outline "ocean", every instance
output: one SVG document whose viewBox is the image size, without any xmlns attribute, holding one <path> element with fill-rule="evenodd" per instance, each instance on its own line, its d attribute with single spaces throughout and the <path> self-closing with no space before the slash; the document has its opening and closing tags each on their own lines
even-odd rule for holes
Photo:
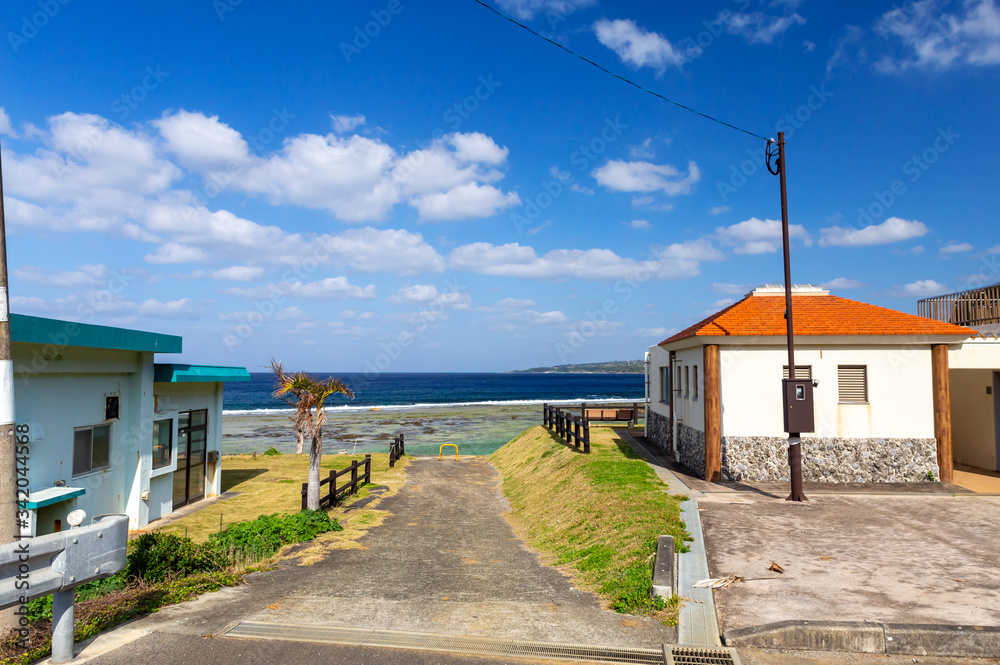
<svg viewBox="0 0 1000 665">
<path fill-rule="evenodd" d="M 335 374 L 355 390 L 354 400 L 337 395 L 328 399 L 328 421 L 324 429 L 324 453 L 385 452 L 394 436 L 404 432 L 410 454 L 437 454 L 441 443 L 457 443 L 461 454 L 486 455 L 526 429 L 541 422 L 541 403 L 551 402 L 641 401 L 644 397 L 644 376 L 631 374 L 386 373 L 374 375 L 345 373 Z M 225 388 L 222 450 L 224 454 L 262 452 L 272 447 L 284 453 L 294 451 L 294 435 L 288 416 L 293 409 L 272 394 L 275 376 L 269 373 L 252 373 L 250 382 L 228 383 Z M 318 379 L 329 374 L 315 373 Z"/>
</svg>

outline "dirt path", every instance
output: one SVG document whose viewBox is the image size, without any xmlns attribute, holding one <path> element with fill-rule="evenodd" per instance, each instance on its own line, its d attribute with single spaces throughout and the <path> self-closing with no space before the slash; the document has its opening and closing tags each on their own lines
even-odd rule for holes
<svg viewBox="0 0 1000 665">
<path fill-rule="evenodd" d="M 570 580 L 545 565 L 517 539 L 503 516 L 509 506 L 499 492 L 499 474 L 481 457 L 440 462 L 435 458 L 418 458 L 407 467 L 407 484 L 395 496 L 384 499 L 379 507 L 393 513 L 382 525 L 371 530 L 360 542 L 364 549 L 337 550 L 310 566 L 289 566 L 248 577 L 247 586 L 221 590 L 192 602 L 171 607 L 105 635 L 102 642 L 125 644 L 91 662 L 132 664 L 134 656 L 160 652 L 159 640 L 170 635 L 172 640 L 222 636 L 241 621 L 383 629 L 601 645 L 657 648 L 671 637 L 671 631 L 652 619 L 622 615 L 602 608 L 596 595 L 574 588 Z M 243 654 L 256 653 L 255 641 L 224 638 Z"/>
</svg>

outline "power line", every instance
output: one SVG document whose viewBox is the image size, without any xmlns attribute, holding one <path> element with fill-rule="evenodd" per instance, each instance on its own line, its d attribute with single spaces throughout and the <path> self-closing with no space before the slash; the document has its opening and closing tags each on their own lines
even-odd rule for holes
<svg viewBox="0 0 1000 665">
<path fill-rule="evenodd" d="M 768 138 L 719 119 L 664 96 L 604 67 L 596 62 L 541 34 L 510 16 L 498 10 L 482 0 L 472 0 L 478 4 L 504 19 L 522 28 L 537 37 L 561 49 L 571 55 L 597 68 L 607 74 L 675 106 L 719 124 L 770 143 L 774 142 Z"/>
</svg>

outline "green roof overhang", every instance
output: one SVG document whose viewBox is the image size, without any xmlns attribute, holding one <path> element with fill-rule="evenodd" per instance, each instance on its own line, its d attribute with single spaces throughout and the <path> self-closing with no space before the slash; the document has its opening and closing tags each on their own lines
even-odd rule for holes
<svg viewBox="0 0 1000 665">
<path fill-rule="evenodd" d="M 10 325 L 13 342 L 55 345 L 61 347 L 81 347 L 157 353 L 180 353 L 182 349 L 182 338 L 178 336 L 114 327 L 80 323 L 16 314 L 10 314 Z"/>
<path fill-rule="evenodd" d="M 242 381 L 249 381 L 251 377 L 248 371 L 242 367 L 200 365 L 178 364 L 154 364 L 154 382 L 169 383 L 225 382 Z"/>
</svg>

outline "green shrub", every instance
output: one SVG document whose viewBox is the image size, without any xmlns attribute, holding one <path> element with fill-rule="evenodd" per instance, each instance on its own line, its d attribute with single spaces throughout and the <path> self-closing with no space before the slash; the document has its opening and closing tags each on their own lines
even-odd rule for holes
<svg viewBox="0 0 1000 665">
<path fill-rule="evenodd" d="M 160 532 L 146 533 L 130 543 L 126 564 L 125 573 L 126 578 L 134 578 L 154 583 L 174 577 L 190 575 L 194 573 L 219 570 L 225 567 L 225 563 L 213 551 L 195 544 L 190 539 Z"/>
<path fill-rule="evenodd" d="M 272 446 L 266 451 L 261 455 L 268 456 L 279 456 L 283 454 Z"/>
<path fill-rule="evenodd" d="M 306 510 L 297 513 L 283 516 L 278 514 L 263 515 L 254 520 L 231 524 L 223 532 L 210 535 L 207 547 L 222 556 L 241 562 L 258 560 L 273 555 L 285 544 L 310 541 L 320 533 L 343 530 L 337 521 L 331 520 L 325 512 Z"/>
</svg>

